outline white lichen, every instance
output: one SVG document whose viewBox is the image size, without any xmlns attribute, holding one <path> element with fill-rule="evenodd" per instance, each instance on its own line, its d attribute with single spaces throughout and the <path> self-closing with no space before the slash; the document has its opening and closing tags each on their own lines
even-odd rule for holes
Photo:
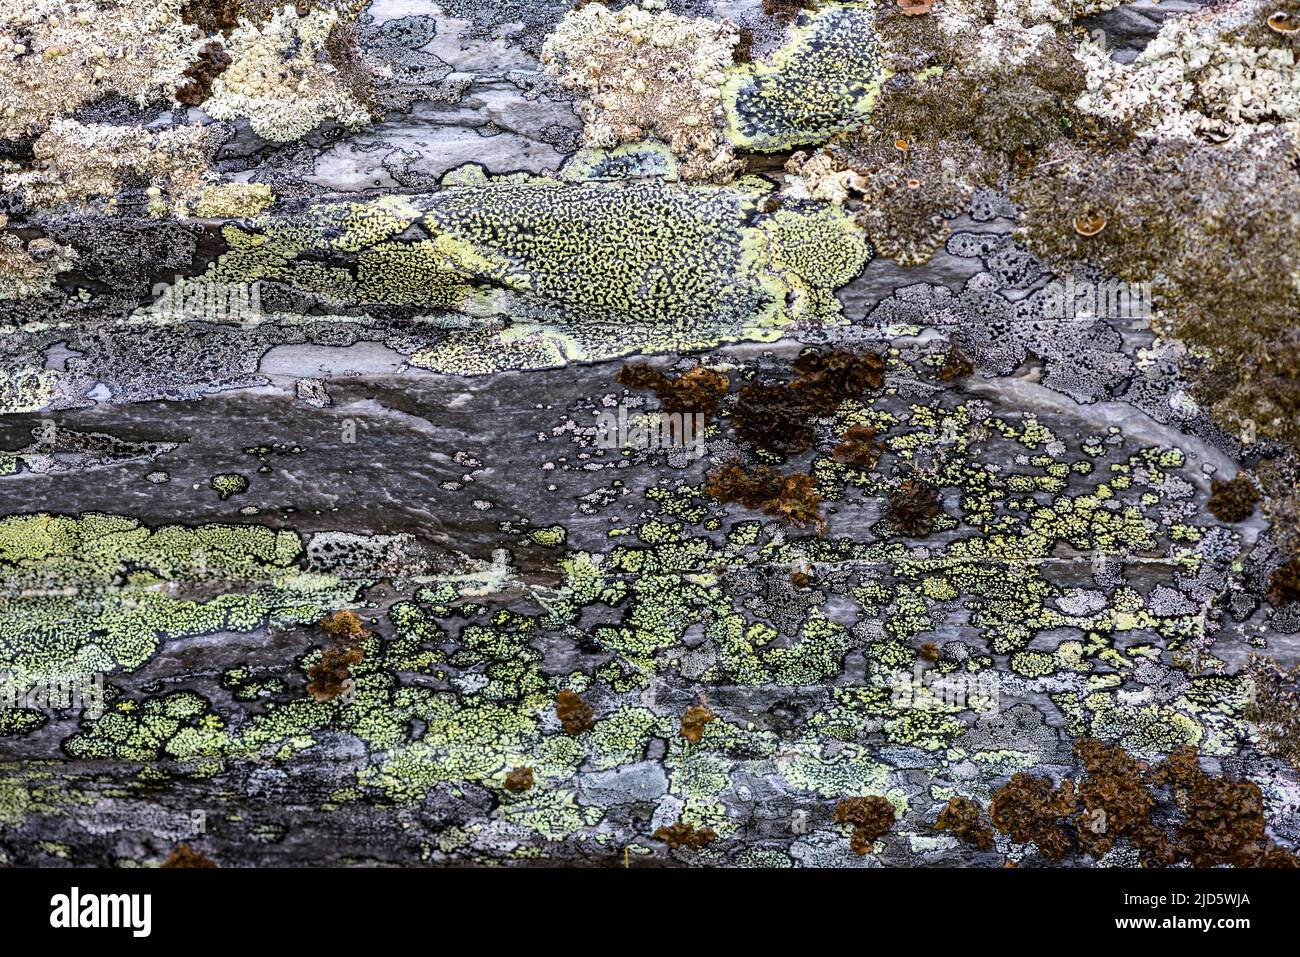
<svg viewBox="0 0 1300 957">
<path fill-rule="evenodd" d="M 141 105 L 170 95 L 183 80 L 185 67 L 192 61 L 198 41 L 195 30 L 180 20 L 181 0 L 152 0 L 144 3 L 119 0 L 64 2 L 57 0 L 0 0 L 0 139 L 10 139 L 42 131 L 49 123 L 109 94 L 118 94 Z"/>
<path fill-rule="evenodd" d="M 0 234 L 0 301 L 18 299 L 48 291 L 52 288 L 56 274 L 72 267 L 77 258 L 75 250 L 58 244 L 48 238 L 36 238 L 25 242 L 17 236 L 8 232 Z"/>
<path fill-rule="evenodd" d="M 211 96 L 202 104 L 202 110 L 215 119 L 230 120 L 245 117 L 255 133 L 271 142 L 284 142 L 301 137 L 331 119 L 354 129 L 371 121 L 368 110 L 354 98 L 325 54 L 326 42 L 340 21 L 335 11 L 315 10 L 301 16 L 289 5 L 274 12 L 265 23 L 255 25 L 243 20 L 226 42 L 226 51 L 232 58 L 231 64 L 213 83 Z"/>
<path fill-rule="evenodd" d="M 1130 66 L 1114 62 L 1098 44 L 1084 40 L 1078 54 L 1086 69 L 1088 89 L 1077 104 L 1083 112 L 1132 125 L 1140 135 L 1156 137 L 1204 138 L 1219 142 L 1235 141 L 1243 132 L 1283 125 L 1295 140 L 1300 127 L 1300 80 L 1295 49 L 1282 46 L 1255 46 L 1228 32 L 1255 19 L 1262 23 L 1271 7 L 1256 0 L 1246 0 L 1168 20 L 1155 38 Z"/>
<path fill-rule="evenodd" d="M 68 119 L 55 121 L 33 144 L 34 163 L 28 169 L 9 162 L 0 167 L 0 184 L 6 192 L 17 192 L 38 208 L 53 208 L 66 203 L 87 203 L 102 199 L 107 210 L 116 209 L 119 189 L 125 180 L 145 179 L 152 213 L 157 216 L 168 212 L 181 216 L 188 214 L 188 206 L 215 177 L 208 165 L 205 150 L 206 129 L 198 127 L 178 127 L 154 132 L 136 127 L 90 124 Z"/>
<path fill-rule="evenodd" d="M 658 136 L 682 160 L 680 175 L 690 181 L 727 182 L 742 167 L 720 130 L 724 119 L 720 90 L 739 34 L 730 21 L 717 22 L 665 13 L 654 13 L 632 6 L 613 12 L 599 4 L 589 4 L 566 15 L 545 43 L 541 62 L 565 89 L 581 91 L 585 96 L 576 109 L 584 121 L 584 140 L 589 147 L 608 148 Z"/>
</svg>

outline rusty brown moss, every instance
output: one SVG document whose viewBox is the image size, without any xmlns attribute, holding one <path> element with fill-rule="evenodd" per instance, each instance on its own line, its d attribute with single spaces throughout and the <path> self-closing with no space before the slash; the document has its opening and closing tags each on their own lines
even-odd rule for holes
<svg viewBox="0 0 1300 957">
<path fill-rule="evenodd" d="M 680 848 L 701 849 L 714 841 L 717 836 L 715 831 L 708 827 L 697 828 L 687 823 L 679 821 L 669 826 L 662 826 L 656 829 L 653 834 L 654 839 L 666 842 L 671 850 L 675 850 Z"/>
<path fill-rule="evenodd" d="M 577 736 L 591 729 L 594 725 L 593 710 L 579 695 L 569 689 L 558 692 L 555 701 L 556 714 L 567 734 Z"/>
<path fill-rule="evenodd" d="M 506 774 L 504 785 L 507 790 L 516 793 L 526 792 L 532 788 L 534 783 L 534 773 L 532 767 L 520 766 L 512 769 Z"/>
<path fill-rule="evenodd" d="M 1210 513 L 1223 522 L 1234 523 L 1243 521 L 1251 516 L 1260 497 L 1259 492 L 1248 474 L 1243 472 L 1228 481 L 1212 480 L 1212 492 L 1206 506 Z"/>
<path fill-rule="evenodd" d="M 215 862 L 200 852 L 193 849 L 188 845 L 182 843 L 172 850 L 168 857 L 159 867 L 166 868 L 190 868 L 211 869 L 219 867 Z"/>
<path fill-rule="evenodd" d="M 797 527 L 812 525 L 824 530 L 825 521 L 820 512 L 821 497 L 815 490 L 813 477 L 806 473 L 781 474 L 770 467 L 762 465 L 747 469 L 737 462 L 733 462 L 706 477 L 705 493 L 721 503 L 735 502 L 745 507 L 757 510 Z"/>
<path fill-rule="evenodd" d="M 893 806 L 886 798 L 876 795 L 843 799 L 837 803 L 834 814 L 835 822 L 852 824 L 851 848 L 856 854 L 865 855 L 871 851 L 876 840 L 891 829 L 896 819 L 896 815 Z"/>
<path fill-rule="evenodd" d="M 716 715 L 706 706 L 692 706 L 682 715 L 680 733 L 685 739 L 692 743 L 699 743 L 702 739 L 706 725 L 716 719 Z"/>
<path fill-rule="evenodd" d="M 982 819 L 981 809 L 975 801 L 961 797 L 953 797 L 941 811 L 933 826 L 935 830 L 951 832 L 959 840 L 983 850 L 987 850 L 993 847 L 994 839 L 993 831 Z"/>
<path fill-rule="evenodd" d="M 700 413 L 713 416 L 730 385 L 726 376 L 699 365 L 674 378 L 666 375 L 646 363 L 632 363 L 622 366 L 615 381 L 632 389 L 654 391 L 664 411 L 671 413 Z"/>
</svg>

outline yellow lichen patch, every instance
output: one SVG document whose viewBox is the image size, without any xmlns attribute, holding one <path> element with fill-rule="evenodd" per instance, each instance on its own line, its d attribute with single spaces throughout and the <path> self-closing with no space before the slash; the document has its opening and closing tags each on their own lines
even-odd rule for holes
<svg viewBox="0 0 1300 957">
<path fill-rule="evenodd" d="M 198 217 L 211 218 L 243 218 L 256 215 L 272 204 L 274 197 L 270 186 L 263 184 L 251 184 L 232 182 L 213 185 L 203 190 L 193 208 L 193 214 Z"/>
<path fill-rule="evenodd" d="M 794 28 L 791 40 L 765 61 L 731 68 L 721 94 L 727 114 L 727 135 L 735 145 L 751 150 L 774 151 L 823 141 L 862 122 L 870 112 L 887 73 L 882 62 L 871 9 L 861 4 L 830 4 L 812 15 L 807 24 Z"/>
</svg>

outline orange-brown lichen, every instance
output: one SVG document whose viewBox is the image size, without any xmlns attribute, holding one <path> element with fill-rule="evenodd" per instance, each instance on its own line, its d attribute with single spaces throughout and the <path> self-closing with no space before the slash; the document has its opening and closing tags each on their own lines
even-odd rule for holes
<svg viewBox="0 0 1300 957">
<path fill-rule="evenodd" d="M 1046 858 L 1053 861 L 1061 859 L 1071 848 L 1071 836 L 1064 826 L 1077 809 L 1078 801 L 1072 780 L 1065 780 L 1059 789 L 1049 779 L 1020 772 L 1011 777 L 1008 783 L 994 793 L 990 809 L 990 819 L 997 829 L 1018 843 L 1035 843 Z"/>
<path fill-rule="evenodd" d="M 351 680 L 350 666 L 363 662 L 363 654 L 360 648 L 332 646 L 324 649 L 320 661 L 308 669 L 308 676 L 312 679 L 306 688 L 317 702 L 327 702 L 344 693 L 349 689 Z"/>
<path fill-rule="evenodd" d="M 814 415 L 827 415 L 835 411 L 843 400 L 881 389 L 884 385 L 885 361 L 881 355 L 871 352 L 852 352 L 844 350 L 819 351 L 813 350 L 801 354 L 794 363 L 795 378 L 789 386 L 803 401 Z"/>
<path fill-rule="evenodd" d="M 931 662 L 936 662 L 940 660 L 941 656 L 941 652 L 937 644 L 933 642 L 925 642 L 920 647 L 919 654 L 922 659 Z"/>
<path fill-rule="evenodd" d="M 175 98 L 180 103 L 193 106 L 198 106 L 205 102 L 211 94 L 213 81 L 230 66 L 232 59 L 220 43 L 214 41 L 206 44 L 199 52 L 198 59 L 185 70 L 186 82 L 175 91 Z"/>
<path fill-rule="evenodd" d="M 530 790 L 534 783 L 534 773 L 532 768 L 527 766 L 514 767 L 507 773 L 504 782 L 505 788 L 511 792 L 520 793 Z"/>
<path fill-rule="evenodd" d="M 739 38 L 733 50 L 733 62 L 738 65 L 751 62 L 754 35 L 751 29 L 744 27 L 738 27 L 737 30 Z"/>
<path fill-rule="evenodd" d="M 710 415 L 715 413 L 729 386 L 728 377 L 701 366 L 696 366 L 676 378 L 667 376 L 646 363 L 632 363 L 622 366 L 615 380 L 630 388 L 654 391 L 664 411 L 671 413 L 699 413 Z"/>
<path fill-rule="evenodd" d="M 970 375 L 975 371 L 975 367 L 971 360 L 962 353 L 955 344 L 951 344 L 943 365 L 936 374 L 936 378 L 945 382 L 953 381 Z"/>
<path fill-rule="evenodd" d="M 344 609 L 335 612 L 321 621 L 320 627 L 333 641 L 345 644 L 350 644 L 358 642 L 364 639 L 368 633 L 358 613 L 350 609 Z"/>
<path fill-rule="evenodd" d="M 182 843 L 172 850 L 168 857 L 159 867 L 166 868 L 196 868 L 209 869 L 219 867 L 215 862 L 201 853 Z"/>
<path fill-rule="evenodd" d="M 253 17 L 251 13 L 243 9 L 244 5 L 242 0 L 185 0 L 181 7 L 180 14 L 181 20 L 185 23 L 197 26 L 204 34 L 221 33 L 228 36 L 236 27 L 241 16 Z"/>
<path fill-rule="evenodd" d="M 1079 780 L 1066 779 L 1058 789 L 1047 779 L 1020 772 L 994 794 L 990 814 L 993 825 L 1019 843 L 1035 842 L 1046 859 L 1057 861 L 1076 848 L 1097 857 L 1110 851 L 1121 837 L 1138 851 L 1143 865 L 1168 866 L 1184 862 L 1192 866 L 1295 867 L 1297 859 L 1266 836 L 1262 792 L 1253 782 L 1210 776 L 1201 769 L 1195 746 L 1178 747 L 1154 771 L 1121 748 L 1086 737 L 1076 742 L 1074 751 L 1087 773 Z M 1164 795 L 1172 806 L 1159 811 Z"/>
<path fill-rule="evenodd" d="M 1286 456 L 1261 463 L 1256 472 L 1265 498 L 1263 509 L 1270 523 L 1280 552 L 1284 555 L 1300 555 L 1300 456 L 1294 452 Z"/>
<path fill-rule="evenodd" d="M 679 821 L 669 826 L 662 826 L 655 830 L 652 837 L 667 843 L 670 849 L 675 850 L 679 848 L 700 849 L 713 842 L 717 836 L 715 831 L 708 827 L 697 828 L 684 822 Z"/>
<path fill-rule="evenodd" d="M 821 351 L 813 350 L 799 356 L 794 364 L 795 377 L 786 385 L 751 384 L 741 390 L 730 417 L 736 436 L 758 448 L 785 456 L 805 451 L 811 446 L 814 436 L 811 419 L 832 414 L 843 401 L 883 387 L 885 360 L 880 355 L 869 352 L 856 353 L 844 350 Z"/>
<path fill-rule="evenodd" d="M 825 522 L 819 511 L 821 499 L 815 490 L 813 477 L 805 473 L 782 474 L 767 466 L 760 465 L 747 470 L 737 462 L 733 462 L 706 477 L 705 493 L 720 502 L 737 502 L 745 507 L 758 510 L 798 527 L 812 524 L 824 529 Z"/>
<path fill-rule="evenodd" d="M 875 841 L 893 826 L 896 816 L 893 806 L 886 798 L 875 794 L 863 797 L 846 798 L 837 803 L 834 814 L 836 823 L 847 823 L 853 826 L 851 848 L 856 854 L 863 855 L 872 851 Z"/>
<path fill-rule="evenodd" d="M 1157 781 L 1173 789 L 1176 801 L 1186 817 L 1177 829 L 1177 857 L 1195 867 L 1211 867 L 1226 864 L 1238 867 L 1297 867 L 1296 857 L 1275 844 L 1266 834 L 1263 797 L 1258 785 L 1249 781 L 1235 781 L 1206 774 L 1199 765 L 1197 748 L 1186 744 L 1172 752 L 1157 773 Z"/>
<path fill-rule="evenodd" d="M 885 446 L 875 438 L 877 433 L 873 427 L 865 425 L 855 425 L 846 430 L 841 440 L 832 450 L 831 454 L 835 461 L 860 470 L 869 470 L 875 467 L 881 454 L 885 451 Z"/>
<path fill-rule="evenodd" d="M 579 695 L 570 690 L 562 690 L 557 695 L 555 701 L 556 713 L 565 731 L 571 735 L 579 735 L 591 729 L 594 725 L 593 710 Z"/>
<path fill-rule="evenodd" d="M 328 702 L 349 689 L 351 680 L 350 667 L 364 661 L 364 655 L 360 645 L 369 634 L 358 614 L 350 609 L 343 609 L 331 614 L 320 622 L 321 629 L 331 640 L 331 645 L 323 650 L 320 660 L 308 669 L 308 675 L 312 680 L 308 685 L 307 691 L 319 702 Z"/>
<path fill-rule="evenodd" d="M 784 385 L 750 384 L 741 389 L 730 417 L 732 427 L 738 438 L 758 448 L 783 456 L 798 454 L 810 448 L 815 435 L 810 419 L 811 413 L 799 396 Z"/>
<path fill-rule="evenodd" d="M 688 708 L 682 717 L 680 730 L 682 737 L 693 743 L 699 743 L 703 736 L 706 725 L 716 719 L 716 715 L 706 706 L 693 706 Z"/>
<path fill-rule="evenodd" d="M 961 797 L 953 797 L 940 813 L 933 826 L 935 830 L 948 831 L 960 840 L 984 851 L 993 847 L 994 837 L 992 829 L 982 822 L 980 807 L 975 801 Z"/>
<path fill-rule="evenodd" d="M 1083 763 L 1087 774 L 1077 787 L 1084 811 L 1075 822 L 1077 839 L 1082 848 L 1095 856 L 1100 856 L 1111 849 L 1116 838 L 1125 837 L 1142 852 L 1144 860 L 1164 864 L 1172 862 L 1172 850 L 1163 832 L 1151 822 L 1150 816 L 1157 803 L 1143 781 L 1144 766 L 1117 745 L 1107 745 L 1095 739 L 1087 738 L 1076 741 L 1074 751 Z"/>
<path fill-rule="evenodd" d="M 942 513 L 942 509 L 938 489 L 929 483 L 919 479 L 909 479 L 902 482 L 898 489 L 890 496 L 887 515 L 892 524 L 903 534 L 915 537 L 927 535 L 934 530 L 934 519 Z"/>
</svg>

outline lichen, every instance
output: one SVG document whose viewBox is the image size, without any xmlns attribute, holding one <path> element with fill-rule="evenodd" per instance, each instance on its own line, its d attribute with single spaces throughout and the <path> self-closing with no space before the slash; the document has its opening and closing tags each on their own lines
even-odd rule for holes
<svg viewBox="0 0 1300 957">
<path fill-rule="evenodd" d="M 684 180 L 726 183 L 743 166 L 720 131 L 723 113 L 719 98 L 724 69 L 732 62 L 732 49 L 739 37 L 730 23 L 645 11 L 632 4 L 614 12 L 597 2 L 575 8 L 562 19 L 543 46 L 542 63 L 564 88 L 581 91 L 586 97 L 577 108 L 584 121 L 583 138 L 589 147 L 606 148 L 640 141 L 650 135 L 665 141 L 682 162 L 679 172 Z"/>
</svg>

